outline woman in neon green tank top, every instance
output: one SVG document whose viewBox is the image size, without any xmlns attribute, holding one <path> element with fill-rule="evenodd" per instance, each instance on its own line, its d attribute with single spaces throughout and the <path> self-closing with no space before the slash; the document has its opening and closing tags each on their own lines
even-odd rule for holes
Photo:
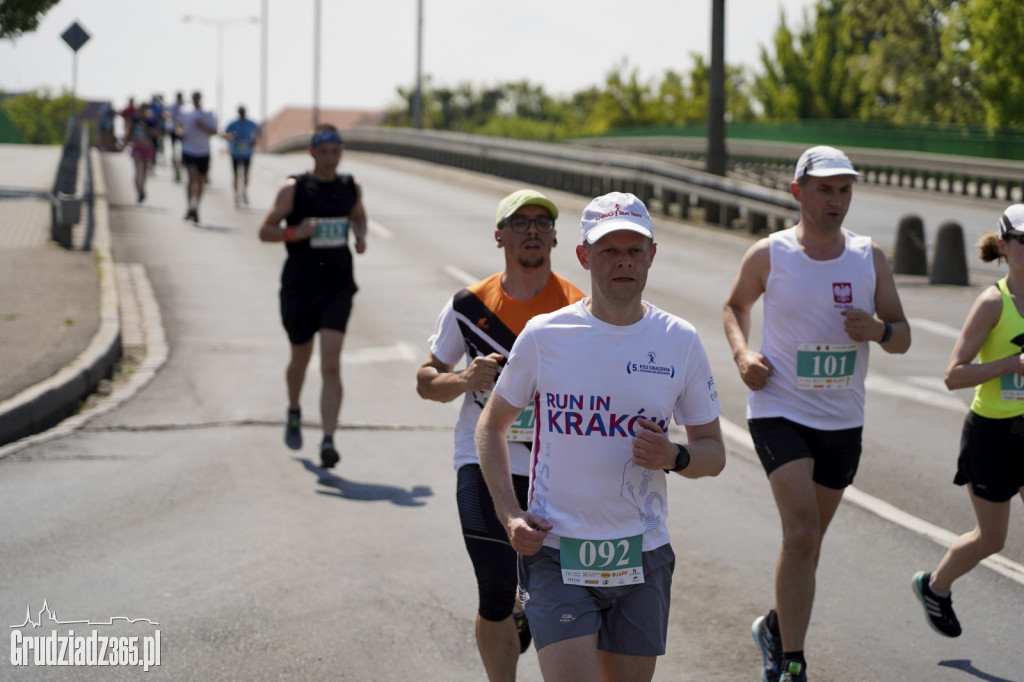
<svg viewBox="0 0 1024 682">
<path fill-rule="evenodd" d="M 975 301 L 952 353 L 945 375 L 946 385 L 950 390 L 975 386 L 975 396 L 963 427 L 958 470 L 954 482 L 959 485 L 969 484 L 968 489 L 977 519 L 976 527 L 955 540 L 933 573 L 921 571 L 913 579 L 914 592 L 924 606 L 926 619 L 931 627 L 945 636 L 956 637 L 961 633 L 961 627 L 953 610 L 950 594 L 952 583 L 987 557 L 1001 550 L 1007 537 L 1011 500 L 1019 494 L 1024 500 L 1024 204 L 1013 204 L 1005 210 L 998 223 L 997 232 L 987 234 L 978 244 L 983 261 L 1006 260 L 1010 271 L 1005 277 L 983 291 Z"/>
</svg>

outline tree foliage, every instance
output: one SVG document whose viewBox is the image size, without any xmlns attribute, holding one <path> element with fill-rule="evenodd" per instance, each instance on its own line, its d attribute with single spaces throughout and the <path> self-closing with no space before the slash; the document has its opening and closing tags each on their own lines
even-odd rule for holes
<svg viewBox="0 0 1024 682">
<path fill-rule="evenodd" d="M 708 94 L 708 68 L 701 55 L 693 55 L 691 72 L 684 74 L 669 70 L 659 79 L 644 79 L 638 70 L 625 60 L 608 71 L 602 87 L 591 87 L 560 99 L 548 95 L 542 86 L 525 80 L 482 87 L 464 83 L 453 87 L 436 87 L 429 77 L 423 90 L 424 127 L 428 128 L 538 139 L 556 139 L 600 135 L 611 131 L 632 128 L 673 126 L 702 122 L 706 117 Z M 754 116 L 741 69 L 728 68 L 726 94 L 731 116 L 734 120 L 747 120 Z M 398 92 L 402 102 L 388 110 L 388 122 L 393 125 L 411 125 L 414 89 L 400 88 Z"/>
<path fill-rule="evenodd" d="M 33 32 L 37 29 L 42 16 L 60 0 L 0 0 L 0 39 L 14 38 L 25 33 Z"/>
<path fill-rule="evenodd" d="M 8 116 L 17 128 L 25 144 L 61 144 L 64 140 L 75 100 L 69 90 L 65 90 L 60 96 L 53 97 L 47 89 L 23 93 L 4 100 L 2 106 Z M 77 110 L 81 110 L 85 103 L 81 100 L 77 100 Z"/>
<path fill-rule="evenodd" d="M 991 126 L 1024 125 L 1024 53 L 1012 48 L 1024 31 L 1024 13 L 1017 2 L 998 0 L 820 0 L 794 22 L 782 10 L 771 44 L 762 48 L 758 67 L 749 74 L 733 66 L 726 69 L 727 116 L 730 121 L 766 120 L 857 119 L 904 126 L 918 124 L 966 125 L 987 123 Z M 426 94 L 426 127 L 545 139 L 599 135 L 626 129 L 677 127 L 706 121 L 710 70 L 703 55 L 692 54 L 689 71 L 668 70 L 659 77 L 646 78 L 625 59 L 611 68 L 602 83 L 561 98 L 550 97 L 541 86 L 525 81 L 476 88 L 467 82 L 456 87 L 428 87 Z M 405 102 L 391 111 L 391 123 L 408 126 L 412 92 L 399 91 Z"/>
<path fill-rule="evenodd" d="M 1019 3 L 1002 0 L 973 0 L 958 4 L 952 20 L 949 35 L 969 58 L 974 69 L 973 76 L 989 126 L 1024 125 L 1024 56 L 1017 46 L 1024 32 L 1024 12 Z"/>
</svg>

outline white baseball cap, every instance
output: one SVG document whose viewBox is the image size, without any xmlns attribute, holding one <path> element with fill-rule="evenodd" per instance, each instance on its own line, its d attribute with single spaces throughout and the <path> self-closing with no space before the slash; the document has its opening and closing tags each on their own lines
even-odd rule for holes
<svg viewBox="0 0 1024 682">
<path fill-rule="evenodd" d="M 998 222 L 998 234 L 1000 238 L 1004 238 L 1007 233 L 1012 230 L 1020 232 L 1024 232 L 1024 204 L 1013 204 L 1006 209 L 1001 216 Z"/>
<path fill-rule="evenodd" d="M 806 175 L 817 177 L 827 177 L 839 175 L 847 175 L 860 176 L 845 153 L 838 149 L 828 146 L 816 146 L 806 150 L 799 158 L 793 180 L 798 181 Z"/>
<path fill-rule="evenodd" d="M 653 226 L 651 218 L 643 202 L 633 194 L 627 193 L 613 192 L 593 199 L 583 212 L 581 220 L 582 241 L 592 244 L 613 231 L 627 230 L 636 232 L 653 239 Z"/>
</svg>

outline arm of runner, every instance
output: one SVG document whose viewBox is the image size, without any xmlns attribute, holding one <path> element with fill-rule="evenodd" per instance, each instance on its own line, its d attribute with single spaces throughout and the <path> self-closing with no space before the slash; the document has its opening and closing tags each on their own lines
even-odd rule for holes
<svg viewBox="0 0 1024 682">
<path fill-rule="evenodd" d="M 1002 311 L 1002 299 L 998 288 L 990 285 L 974 302 L 952 352 L 944 377 L 947 388 L 951 390 L 973 387 L 995 378 L 1009 374 L 1024 374 L 1024 353 L 1010 356 L 986 363 L 974 363 L 973 361 L 991 331 L 998 322 Z"/>
<path fill-rule="evenodd" d="M 450 402 L 468 391 L 493 389 L 504 356 L 496 353 L 475 357 L 464 371 L 454 372 L 454 367 L 443 362 L 431 352 L 417 373 L 417 393 L 421 398 L 443 402 Z"/>
<path fill-rule="evenodd" d="M 493 500 L 497 516 L 504 524 L 513 548 L 521 554 L 532 555 L 540 551 L 545 537 L 552 527 L 548 521 L 539 515 L 525 511 L 520 507 L 514 491 L 506 437 L 510 426 L 521 411 L 497 394 L 492 394 L 478 422 L 476 430 L 476 443 L 482 472 Z"/>
<path fill-rule="evenodd" d="M 726 463 L 726 454 L 719 419 L 717 418 L 711 422 L 701 425 L 688 425 L 684 427 L 687 435 L 688 442 L 686 446 L 690 453 L 690 464 L 679 473 L 683 476 L 689 478 L 697 478 L 709 476 L 716 476 L 723 471 Z"/>
<path fill-rule="evenodd" d="M 352 230 L 356 240 L 355 249 L 358 254 L 364 253 L 366 249 L 366 238 L 368 217 L 362 202 L 362 196 L 361 187 L 356 183 L 357 201 L 351 212 L 349 217 Z"/>
<path fill-rule="evenodd" d="M 742 380 L 752 390 L 759 390 L 765 386 L 772 369 L 771 363 L 766 357 L 750 348 L 748 344 L 751 322 L 751 309 L 764 292 L 770 268 L 769 243 L 767 239 L 762 239 L 748 250 L 743 259 L 737 277 L 723 306 L 723 321 L 726 337 L 732 350 L 734 360 L 739 370 Z"/>
<path fill-rule="evenodd" d="M 258 235 L 260 240 L 264 242 L 284 242 L 288 236 L 287 230 L 291 230 L 291 241 L 309 239 L 315 231 L 315 219 L 307 218 L 297 226 L 281 226 L 282 221 L 292 213 L 295 189 L 295 183 L 294 179 L 288 179 L 280 188 L 273 204 L 266 214 L 260 227 Z"/>
<path fill-rule="evenodd" d="M 886 352 L 897 354 L 905 353 L 911 345 L 911 333 L 909 324 L 905 317 L 892 272 L 888 260 L 880 246 L 873 244 L 873 262 L 876 275 L 875 300 L 875 314 L 871 315 L 865 311 L 857 308 L 851 308 L 844 312 L 845 317 L 844 328 L 851 339 L 858 342 L 877 341 Z M 886 339 L 887 326 L 891 326 L 892 330 Z"/>
</svg>

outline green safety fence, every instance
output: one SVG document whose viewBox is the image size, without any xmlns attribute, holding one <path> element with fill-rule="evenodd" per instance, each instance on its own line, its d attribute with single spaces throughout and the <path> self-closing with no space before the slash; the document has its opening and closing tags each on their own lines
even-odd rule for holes
<svg viewBox="0 0 1024 682">
<path fill-rule="evenodd" d="M 0 107 L 0 143 L 7 144 L 19 144 L 24 141 L 18 129 L 6 113 L 2 107 Z"/>
<path fill-rule="evenodd" d="M 727 125 L 726 134 L 729 138 L 807 144 L 828 144 L 841 147 L 858 147 L 1024 161 L 1024 129 L 1002 129 L 992 132 L 983 126 L 967 125 L 911 124 L 900 126 L 886 122 L 847 120 L 803 120 L 768 122 L 734 122 Z M 705 123 L 678 127 L 653 127 L 610 132 L 605 137 L 669 136 L 694 137 L 705 137 L 707 132 Z"/>
</svg>

